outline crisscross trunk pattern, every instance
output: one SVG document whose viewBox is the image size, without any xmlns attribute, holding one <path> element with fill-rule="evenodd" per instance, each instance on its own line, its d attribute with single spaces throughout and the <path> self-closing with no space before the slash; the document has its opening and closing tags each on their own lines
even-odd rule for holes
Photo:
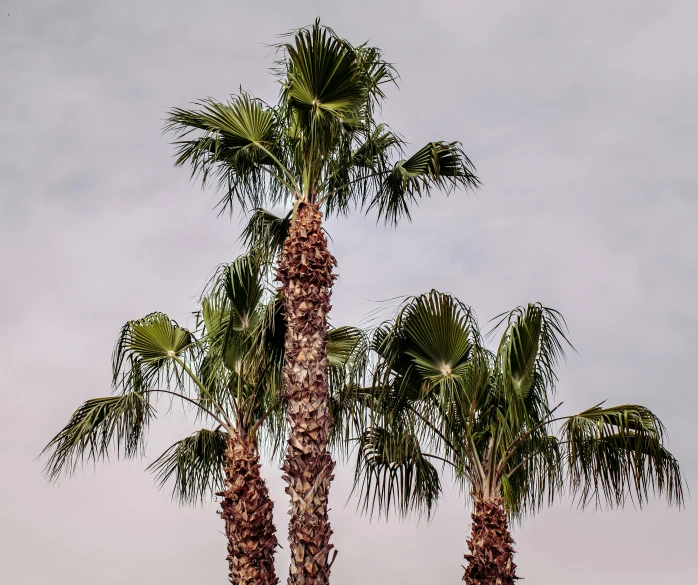
<svg viewBox="0 0 698 585">
<path fill-rule="evenodd" d="M 278 581 L 274 566 L 274 554 L 277 543 L 273 521 L 273 503 L 270 498 L 266 484 L 260 474 L 259 456 L 255 444 L 238 433 L 229 437 L 225 454 L 225 489 L 216 495 L 222 497 L 220 514 L 225 522 L 225 530 L 228 541 L 229 580 L 234 585 L 276 585 Z"/>
<path fill-rule="evenodd" d="M 472 515 L 472 527 L 471 538 L 467 542 L 470 553 L 464 556 L 468 562 L 463 579 L 466 585 L 513 585 L 518 578 L 515 571 L 516 567 L 513 561 L 514 550 L 513 546 L 514 542 L 509 531 L 503 498 L 484 499 L 474 495 L 475 511 Z"/>
<path fill-rule="evenodd" d="M 334 463 L 328 449 L 328 436 L 333 423 L 329 405 L 327 378 L 327 315 L 331 307 L 330 302 L 331 289 L 335 278 L 333 271 L 336 261 L 327 248 L 327 241 L 322 229 L 322 216 L 317 205 L 300 202 L 280 259 L 277 276 L 284 296 L 286 323 L 284 382 L 288 405 L 287 418 L 290 430 L 286 457 L 282 468 L 290 501 L 289 543 L 291 557 L 288 585 L 328 585 L 330 569 L 329 555 L 333 547 L 330 541 L 332 532 L 328 517 L 328 492 L 333 475 Z"/>
</svg>

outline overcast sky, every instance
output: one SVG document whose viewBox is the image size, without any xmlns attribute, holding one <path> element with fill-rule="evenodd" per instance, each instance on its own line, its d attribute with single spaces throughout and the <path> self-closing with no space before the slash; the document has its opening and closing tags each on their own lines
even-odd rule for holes
<svg viewBox="0 0 698 585">
<path fill-rule="evenodd" d="M 410 224 L 388 230 L 359 215 L 328 225 L 341 274 L 333 297 L 333 323 L 355 324 L 382 299 L 439 288 L 472 305 L 482 321 L 522 303 L 540 301 L 564 313 L 577 349 L 561 372 L 560 396 L 569 412 L 608 399 L 610 403 L 640 402 L 658 414 L 669 429 L 669 446 L 682 462 L 689 485 L 698 486 L 696 355 L 698 340 L 698 151 L 696 2 L 686 0 L 615 0 L 498 2 L 462 0 L 330 1 L 0 0 L 0 297 L 5 331 L 0 338 L 0 582 L 9 584 L 102 585 L 225 585 L 225 543 L 215 503 L 195 510 L 178 508 L 143 472 L 146 461 L 102 463 L 58 487 L 47 485 L 34 458 L 84 399 L 109 394 L 111 348 L 122 323 L 159 309 L 185 324 L 197 294 L 214 266 L 238 255 L 239 218 L 216 217 L 214 193 L 191 184 L 186 170 L 172 168 L 173 148 L 160 133 L 165 110 L 208 96 L 224 99 L 241 85 L 266 101 L 276 100 L 269 47 L 278 34 L 310 23 L 317 16 L 355 43 L 371 40 L 401 72 L 400 90 L 391 90 L 382 117 L 417 148 L 430 139 L 460 140 L 483 180 L 482 191 L 425 201 Z M 691 499 L 681 513 L 653 501 L 644 511 L 580 512 L 565 501 L 514 528 L 521 577 L 533 585 L 640 585 L 694 582 L 697 508 Z M 356 515 L 349 501 L 350 469 L 339 467 L 332 493 L 332 519 L 339 555 L 332 571 L 334 585 L 459 583 L 470 515 L 457 493 L 447 492 L 432 522 L 372 522 Z M 196 426 L 177 411 L 152 428 L 148 451 L 151 458 Z M 266 464 L 281 542 L 285 544 L 286 500 L 279 472 Z M 277 554 L 279 574 L 285 578 L 287 552 Z"/>
</svg>

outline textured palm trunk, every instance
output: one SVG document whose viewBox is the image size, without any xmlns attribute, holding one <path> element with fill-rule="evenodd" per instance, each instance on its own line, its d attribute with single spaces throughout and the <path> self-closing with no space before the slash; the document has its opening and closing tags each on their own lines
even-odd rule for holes
<svg viewBox="0 0 698 585">
<path fill-rule="evenodd" d="M 484 499 L 475 495 L 475 511 L 472 515 L 472 529 L 471 538 L 467 542 L 470 553 L 464 556 L 468 563 L 463 578 L 466 585 L 513 585 L 518 578 L 515 571 L 516 567 L 513 561 L 514 550 L 513 546 L 514 542 L 509 531 L 503 498 Z"/>
<path fill-rule="evenodd" d="M 274 554 L 277 543 L 273 521 L 273 504 L 269 497 L 267 487 L 260 474 L 259 456 L 255 444 L 237 433 L 229 438 L 225 455 L 225 490 L 216 494 L 222 497 L 220 516 L 225 520 L 225 528 L 228 544 L 229 580 L 234 585 L 275 585 L 278 581 L 274 566 Z"/>
<path fill-rule="evenodd" d="M 330 569 L 329 555 L 333 546 L 329 543 L 332 532 L 328 517 L 328 493 L 333 474 L 334 463 L 328 451 L 328 437 L 333 421 L 329 410 L 326 355 L 327 323 L 335 260 L 328 250 L 325 236 L 322 230 L 322 216 L 316 204 L 300 203 L 279 261 L 278 278 L 281 282 L 287 323 L 284 372 L 285 394 L 288 401 L 287 419 L 290 429 L 286 458 L 282 468 L 287 485 L 286 492 L 290 497 L 289 545 L 291 557 L 288 585 L 328 585 Z"/>
</svg>

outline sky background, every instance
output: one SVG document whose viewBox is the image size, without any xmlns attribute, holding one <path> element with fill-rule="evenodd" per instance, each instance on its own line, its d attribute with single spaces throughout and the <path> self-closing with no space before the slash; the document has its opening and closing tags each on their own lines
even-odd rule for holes
<svg viewBox="0 0 698 585">
<path fill-rule="evenodd" d="M 276 99 L 269 46 L 278 34 L 311 23 L 316 16 L 355 43 L 371 40 L 401 72 L 400 90 L 391 89 L 382 116 L 416 148 L 431 139 L 460 140 L 484 183 L 479 193 L 435 197 L 419 206 L 412 224 L 389 230 L 360 215 L 327 224 L 339 266 L 332 319 L 336 325 L 357 323 L 379 300 L 438 288 L 472 304 L 482 322 L 519 304 L 540 301 L 565 314 L 576 350 L 561 371 L 560 396 L 568 412 L 601 402 L 638 402 L 651 408 L 668 426 L 669 446 L 682 463 L 689 486 L 698 486 L 695 415 L 698 405 L 695 371 L 698 340 L 698 173 L 697 169 L 698 3 L 660 0 L 490 2 L 483 0 L 324 1 L 0 0 L 0 302 L 4 332 L 0 337 L 0 582 L 8 584 L 103 585 L 223 585 L 226 581 L 225 542 L 215 503 L 194 510 L 178 508 L 142 471 L 148 461 L 101 463 L 57 487 L 46 484 L 35 457 L 83 400 L 109 393 L 111 348 L 122 323 L 157 309 L 186 324 L 205 279 L 217 265 L 239 254 L 240 217 L 217 217 L 215 193 L 191 184 L 186 170 L 173 168 L 171 139 L 160 134 L 166 109 L 209 96 L 224 99 L 241 85 L 268 102 Z M 564 501 L 514 529 L 520 575 L 533 585 L 635 585 L 694 582 L 698 507 L 691 499 L 680 513 L 655 500 L 644 511 L 580 512 Z M 348 501 L 352 470 L 339 467 L 331 496 L 334 541 L 339 553 L 332 572 L 333 585 L 459 583 L 470 516 L 457 492 L 447 491 L 432 522 L 372 522 L 355 514 L 355 501 Z M 150 459 L 197 426 L 176 410 L 152 431 L 147 452 Z M 266 465 L 280 539 L 285 544 L 286 498 L 278 470 Z M 278 552 L 278 571 L 285 578 L 287 550 Z"/>
</svg>

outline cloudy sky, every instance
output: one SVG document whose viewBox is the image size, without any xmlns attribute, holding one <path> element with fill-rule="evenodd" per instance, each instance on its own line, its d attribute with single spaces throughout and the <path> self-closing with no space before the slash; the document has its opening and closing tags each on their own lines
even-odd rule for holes
<svg viewBox="0 0 698 585">
<path fill-rule="evenodd" d="M 689 485 L 698 486 L 698 456 L 695 449 L 698 258 L 697 139 L 698 47 L 696 2 L 658 0 L 489 2 L 485 0 L 324 1 L 0 0 L 0 295 L 5 333 L 1 336 L 0 451 L 0 582 L 15 585 L 225 584 L 225 545 L 215 504 L 194 510 L 178 508 L 143 472 L 146 461 L 104 463 L 57 487 L 46 484 L 35 457 L 82 400 L 109 393 L 110 352 L 123 322 L 159 309 L 186 323 L 195 298 L 214 266 L 238 255 L 239 218 L 216 217 L 215 195 L 190 184 L 187 171 L 172 168 L 173 148 L 160 133 L 165 110 L 210 95 L 222 100 L 241 86 L 272 102 L 278 89 L 268 72 L 275 35 L 309 23 L 318 15 L 349 40 L 379 45 L 401 73 L 400 90 L 391 90 L 382 116 L 417 147 L 430 139 L 461 140 L 484 182 L 482 191 L 423 202 L 412 224 L 388 230 L 361 216 L 329 224 L 340 276 L 333 299 L 335 324 L 357 323 L 379 300 L 439 288 L 472 304 L 482 321 L 524 302 L 541 301 L 566 315 L 576 349 L 561 373 L 560 395 L 569 411 L 608 399 L 611 403 L 640 402 L 655 411 L 668 426 L 670 449 L 681 459 Z M 521 575 L 534 585 L 690 583 L 695 577 L 697 506 L 691 499 L 681 513 L 655 501 L 642 511 L 580 512 L 564 501 L 514 529 Z M 433 522 L 371 522 L 356 515 L 349 497 L 350 469 L 339 468 L 332 494 L 332 518 L 339 555 L 333 569 L 334 585 L 459 583 L 469 524 L 468 512 L 456 492 L 445 495 Z M 178 411 L 152 429 L 149 458 L 196 427 Z M 286 500 L 278 471 L 266 465 L 281 538 L 286 532 Z M 278 554 L 279 573 L 286 572 L 286 550 Z"/>
</svg>

